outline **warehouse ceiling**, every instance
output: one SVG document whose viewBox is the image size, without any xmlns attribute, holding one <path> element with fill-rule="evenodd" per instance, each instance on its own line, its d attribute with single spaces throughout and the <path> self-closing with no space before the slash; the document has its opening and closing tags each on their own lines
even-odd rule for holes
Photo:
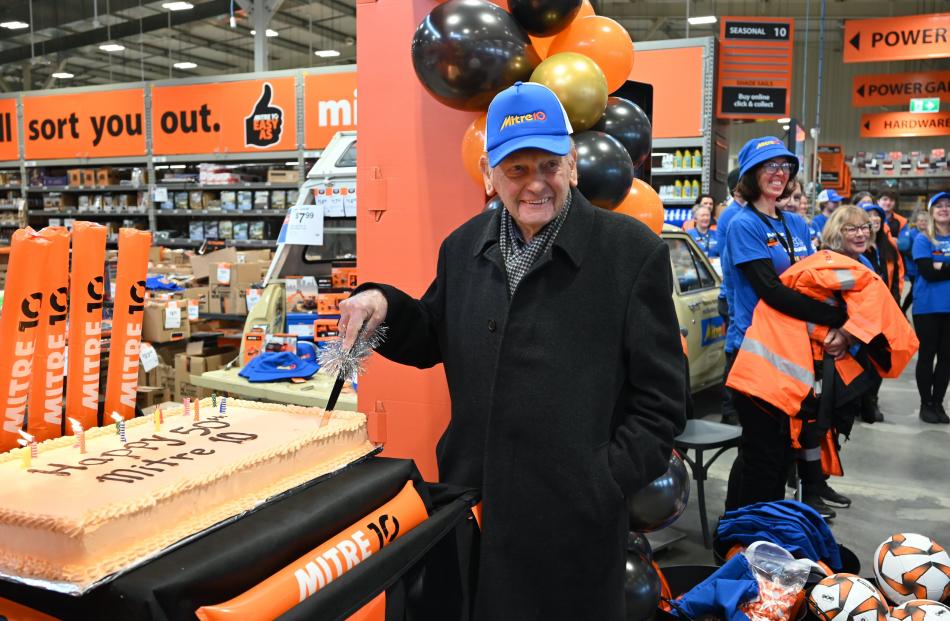
<svg viewBox="0 0 950 621">
<path fill-rule="evenodd" d="M 0 3 L 0 23 L 20 22 L 28 27 L 14 30 L 0 27 L 0 92 L 123 82 L 245 73 L 255 71 L 253 24 L 242 8 L 255 0 L 188 0 L 192 7 L 181 11 L 164 8 L 171 0 L 6 0 Z M 634 41 L 658 40 L 718 34 L 718 24 L 689 26 L 685 17 L 707 15 L 779 16 L 796 18 L 796 41 L 818 40 L 822 0 L 594 0 L 597 13 L 619 20 L 630 32 Z M 266 0 L 276 8 L 268 29 L 277 35 L 267 37 L 267 68 L 271 70 L 355 63 L 356 0 Z M 841 51 L 843 20 L 950 11 L 950 0 L 825 0 L 825 42 L 829 53 Z M 99 49 L 105 43 L 121 44 L 125 49 L 111 53 Z M 326 50 L 339 51 L 339 57 L 321 58 L 314 53 Z M 52 78 L 53 73 L 73 74 L 71 78 Z M 230 26 L 232 5 L 235 12 L 235 27 Z"/>
</svg>

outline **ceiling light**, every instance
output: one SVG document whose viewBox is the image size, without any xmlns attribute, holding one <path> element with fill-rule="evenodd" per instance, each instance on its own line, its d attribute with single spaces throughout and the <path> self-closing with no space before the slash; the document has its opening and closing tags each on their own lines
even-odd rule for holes
<svg viewBox="0 0 950 621">
<path fill-rule="evenodd" d="M 777 119 L 778 124 L 786 124 L 790 123 L 791 119 L 788 117 L 785 117 Z"/>
<path fill-rule="evenodd" d="M 712 24 L 717 22 L 717 17 L 714 15 L 707 15 L 705 16 L 689 17 L 687 20 L 690 25 L 695 25 Z"/>
<path fill-rule="evenodd" d="M 277 31 L 270 29 L 266 29 L 265 32 L 265 36 L 268 37 L 276 37 L 280 35 Z M 256 30 L 250 30 L 250 34 L 252 35 L 256 35 Z"/>
<path fill-rule="evenodd" d="M 177 62 L 173 64 L 173 67 L 177 69 L 193 69 L 197 67 L 196 63 L 188 61 L 184 61 L 182 62 Z"/>
<path fill-rule="evenodd" d="M 123 45 L 114 43 L 108 43 L 99 46 L 99 49 L 106 52 L 118 52 L 123 50 L 126 48 Z"/>
<path fill-rule="evenodd" d="M 67 72 L 59 71 L 61 72 L 55 72 L 51 74 L 53 78 L 62 79 L 66 79 L 73 78 L 74 74 Z"/>
<path fill-rule="evenodd" d="M 8 21 L 0 23 L 0 27 L 6 28 L 12 30 L 22 29 L 29 28 L 29 24 L 24 22 L 16 21 Z"/>
<path fill-rule="evenodd" d="M 315 55 L 322 58 L 329 58 L 341 56 L 341 52 L 334 50 L 326 49 L 328 50 L 318 50 L 314 52 Z"/>
<path fill-rule="evenodd" d="M 175 1 L 171 2 L 166 2 L 162 4 L 162 8 L 172 11 L 176 11 L 192 9 L 194 5 L 189 2 L 183 1 Z"/>
</svg>

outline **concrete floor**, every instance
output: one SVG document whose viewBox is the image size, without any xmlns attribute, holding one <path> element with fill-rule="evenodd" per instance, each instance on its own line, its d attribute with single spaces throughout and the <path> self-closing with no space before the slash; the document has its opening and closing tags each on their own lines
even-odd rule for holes
<svg viewBox="0 0 950 621">
<path fill-rule="evenodd" d="M 919 399 L 914 378 L 915 358 L 899 379 L 885 380 L 880 393 L 880 405 L 885 417 L 884 423 L 868 424 L 856 421 L 850 440 L 844 444 L 841 454 L 845 477 L 831 479 L 830 483 L 834 489 L 852 498 L 853 504 L 849 509 L 836 509 L 838 516 L 830 525 L 838 542 L 854 551 L 861 563 L 863 575 L 873 575 L 872 558 L 877 546 L 893 532 L 913 532 L 928 535 L 946 548 L 950 548 L 950 425 L 932 425 L 921 422 L 918 417 Z M 712 563 L 712 553 L 703 546 L 694 484 L 690 502 L 685 512 L 671 527 L 686 536 L 655 555 L 659 565 L 706 564 Z M 706 485 L 707 514 L 712 530 L 723 510 L 727 478 L 737 450 L 733 449 L 723 454 L 712 467 Z M 696 416 L 719 422 L 719 389 L 711 389 L 695 395 Z"/>
</svg>

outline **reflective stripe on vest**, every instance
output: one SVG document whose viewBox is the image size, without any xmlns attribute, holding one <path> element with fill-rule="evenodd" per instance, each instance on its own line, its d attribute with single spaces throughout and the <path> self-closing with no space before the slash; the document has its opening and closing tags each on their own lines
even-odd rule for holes
<svg viewBox="0 0 950 621">
<path fill-rule="evenodd" d="M 814 373 L 790 360 L 783 357 L 768 349 L 764 344 L 751 338 L 747 335 L 742 342 L 740 349 L 757 355 L 765 359 L 780 372 L 800 382 L 809 386 L 813 385 L 815 378 Z"/>
</svg>

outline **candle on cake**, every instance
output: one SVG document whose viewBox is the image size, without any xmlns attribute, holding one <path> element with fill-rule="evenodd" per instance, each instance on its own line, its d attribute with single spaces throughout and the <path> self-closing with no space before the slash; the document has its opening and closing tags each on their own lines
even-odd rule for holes
<svg viewBox="0 0 950 621">
<path fill-rule="evenodd" d="M 187 415 L 189 411 L 190 407 L 190 400 L 188 397 L 184 397 L 182 403 L 182 415 Z"/>
<path fill-rule="evenodd" d="M 212 407 L 217 407 L 217 394 L 214 392 L 212 392 L 211 397 L 212 403 Z"/>
<path fill-rule="evenodd" d="M 222 397 L 220 403 L 219 414 L 223 416 L 227 414 L 226 410 L 227 408 L 226 401 L 226 397 Z"/>
<path fill-rule="evenodd" d="M 156 432 L 161 430 L 161 415 L 160 408 L 153 413 L 154 432 L 155 430 Z"/>
<path fill-rule="evenodd" d="M 75 446 L 79 449 L 80 454 L 86 454 L 86 449 L 85 432 L 80 421 L 73 418 L 68 418 L 73 432 L 77 439 Z"/>
<path fill-rule="evenodd" d="M 23 450 L 21 458 L 22 460 L 21 465 L 25 468 L 30 468 L 32 459 L 38 457 L 38 448 L 37 443 L 33 435 L 26 432 L 21 429 L 19 433 L 21 437 L 17 442 L 23 447 L 29 447 L 29 450 Z"/>
<path fill-rule="evenodd" d="M 123 444 L 127 443 L 126 428 L 126 422 L 124 418 L 115 411 L 110 417 L 115 421 L 116 425 L 117 434 L 119 435 L 120 440 Z"/>
<path fill-rule="evenodd" d="M 193 421 L 197 423 L 200 419 L 200 403 L 198 399 L 195 399 L 193 403 Z"/>
</svg>

